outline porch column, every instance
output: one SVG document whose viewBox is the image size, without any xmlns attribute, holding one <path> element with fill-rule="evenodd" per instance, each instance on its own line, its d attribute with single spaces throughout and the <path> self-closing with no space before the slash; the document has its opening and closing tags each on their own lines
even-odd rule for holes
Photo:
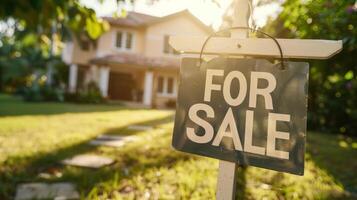
<svg viewBox="0 0 357 200">
<path fill-rule="evenodd" d="M 99 72 L 99 80 L 98 85 L 100 90 L 103 97 L 107 97 L 108 95 L 109 76 L 110 71 L 109 67 L 100 67 Z"/>
<path fill-rule="evenodd" d="M 143 100 L 143 104 L 146 105 L 151 106 L 152 102 L 153 85 L 153 72 L 150 71 L 146 71 L 145 76 L 144 89 Z"/>
<path fill-rule="evenodd" d="M 71 64 L 69 70 L 69 79 L 68 88 L 70 93 L 75 93 L 76 91 L 77 84 L 78 70 L 78 66 L 75 64 Z"/>
</svg>

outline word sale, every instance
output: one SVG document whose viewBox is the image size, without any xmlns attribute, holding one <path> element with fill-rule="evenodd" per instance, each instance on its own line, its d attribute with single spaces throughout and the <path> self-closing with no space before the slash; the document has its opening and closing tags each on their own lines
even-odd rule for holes
<svg viewBox="0 0 357 200">
<path fill-rule="evenodd" d="M 273 103 L 271 93 L 276 89 L 276 79 L 271 73 L 265 72 L 250 72 L 249 92 L 248 89 L 248 84 L 244 74 L 239 71 L 230 71 L 224 78 L 223 84 L 213 82 L 214 77 L 224 77 L 224 70 L 207 69 L 204 94 L 204 102 L 211 102 L 211 96 L 213 92 L 222 94 L 225 101 L 230 106 L 226 112 L 225 116 L 222 121 L 216 134 L 214 134 L 214 129 L 210 123 L 198 116 L 198 112 L 204 112 L 207 118 L 215 118 L 215 112 L 212 107 L 204 103 L 199 103 L 192 105 L 189 109 L 188 115 L 190 120 L 204 129 L 204 134 L 197 135 L 194 128 L 190 127 L 186 128 L 187 137 L 192 141 L 196 143 L 203 144 L 212 142 L 212 146 L 219 146 L 224 136 L 232 139 L 235 150 L 261 155 L 264 155 L 281 159 L 289 159 L 289 152 L 276 149 L 276 139 L 289 140 L 290 136 L 289 132 L 285 132 L 276 130 L 276 125 L 278 121 L 283 122 L 290 122 L 290 115 L 286 114 L 273 113 L 269 112 L 267 119 L 267 136 L 266 147 L 256 146 L 253 145 L 253 128 L 254 110 L 257 105 L 257 95 L 263 96 L 266 110 L 273 110 Z M 246 112 L 244 139 L 243 144 L 239 137 L 237 124 L 231 107 L 236 107 L 243 103 L 248 94 L 248 102 L 249 108 Z M 237 88 L 239 92 L 236 97 L 232 97 L 231 92 L 231 87 Z M 258 81 L 267 81 L 267 86 L 263 88 L 258 88 Z M 239 83 L 239 86 L 231 82 L 236 79 Z"/>
</svg>

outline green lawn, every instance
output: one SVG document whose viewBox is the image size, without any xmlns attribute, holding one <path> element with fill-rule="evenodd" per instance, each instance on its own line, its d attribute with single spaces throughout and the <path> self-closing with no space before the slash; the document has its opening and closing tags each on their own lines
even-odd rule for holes
<svg viewBox="0 0 357 200">
<path fill-rule="evenodd" d="M 171 139 L 174 111 L 134 109 L 111 105 L 86 105 L 50 103 L 24 103 L 18 99 L 0 94 L 0 200 L 13 198 L 17 183 L 40 181 L 50 182 L 67 181 L 75 183 L 83 199 L 214 199 L 218 164 L 217 160 L 195 156 L 174 151 L 171 147 Z M 240 199 L 298 199 L 357 199 L 357 139 L 336 135 L 309 132 L 307 139 L 306 169 L 303 177 L 251 167 L 240 169 L 238 178 L 237 193 Z M 60 160 L 81 153 L 88 153 L 108 156 L 115 159 L 116 164 L 97 170 L 59 165 Z M 137 135 L 139 140 L 129 144 L 119 150 L 108 147 L 94 147 L 87 144 L 90 139 L 102 134 L 127 135 Z M 138 132 L 126 130 L 126 127 L 132 124 L 147 124 L 155 126 L 155 130 Z M 44 172 L 54 175 L 49 177 L 38 176 Z"/>
</svg>

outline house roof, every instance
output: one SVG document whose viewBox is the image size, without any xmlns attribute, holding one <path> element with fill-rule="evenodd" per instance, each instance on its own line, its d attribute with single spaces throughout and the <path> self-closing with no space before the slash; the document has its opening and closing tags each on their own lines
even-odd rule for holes
<svg viewBox="0 0 357 200">
<path fill-rule="evenodd" d="M 212 33 L 213 29 L 212 28 L 206 25 L 192 14 L 191 12 L 186 9 L 181 11 L 168 15 L 162 17 L 158 17 L 150 15 L 140 13 L 136 12 L 128 12 L 128 15 L 125 17 L 103 17 L 103 19 L 109 22 L 109 24 L 116 26 L 137 27 L 144 27 L 149 26 L 153 24 L 158 23 L 181 16 L 186 16 L 190 18 L 199 26 L 205 30 Z"/>
<path fill-rule="evenodd" d="M 176 58 L 154 57 L 147 57 L 139 54 L 129 53 L 120 53 L 122 54 L 117 54 L 109 55 L 92 59 L 89 61 L 93 64 L 106 65 L 116 64 L 118 65 L 123 64 L 137 67 L 150 68 L 156 68 L 175 69 L 179 69 L 180 63 L 180 59 Z"/>
<path fill-rule="evenodd" d="M 153 21 L 159 17 L 157 17 L 153 16 L 135 12 L 129 12 L 127 16 L 125 17 L 103 17 L 103 19 L 107 21 L 112 25 L 135 27 L 139 27 L 144 26 L 152 21 Z"/>
</svg>

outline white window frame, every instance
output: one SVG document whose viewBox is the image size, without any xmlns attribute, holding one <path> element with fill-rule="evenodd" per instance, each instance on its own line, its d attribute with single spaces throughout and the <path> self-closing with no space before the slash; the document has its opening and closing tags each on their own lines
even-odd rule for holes
<svg viewBox="0 0 357 200">
<path fill-rule="evenodd" d="M 160 92 L 157 87 L 157 95 L 160 97 L 176 97 L 177 95 L 177 84 L 176 77 L 172 76 L 162 75 L 158 75 L 157 80 L 157 86 L 159 83 L 159 77 L 162 77 L 163 79 L 163 90 L 164 91 Z M 168 93 L 168 83 L 169 78 L 172 78 L 173 80 L 173 91 L 172 93 Z"/>
<path fill-rule="evenodd" d="M 135 47 L 135 39 L 136 37 L 135 32 L 131 31 L 123 30 L 115 30 L 113 36 L 113 41 L 114 49 L 118 50 L 119 51 L 125 51 L 129 52 L 134 51 Z M 118 47 L 116 46 L 117 38 L 117 33 L 120 32 L 122 33 L 122 47 Z M 132 34 L 132 41 L 131 48 L 126 48 L 126 42 L 127 36 L 129 33 Z"/>
</svg>

